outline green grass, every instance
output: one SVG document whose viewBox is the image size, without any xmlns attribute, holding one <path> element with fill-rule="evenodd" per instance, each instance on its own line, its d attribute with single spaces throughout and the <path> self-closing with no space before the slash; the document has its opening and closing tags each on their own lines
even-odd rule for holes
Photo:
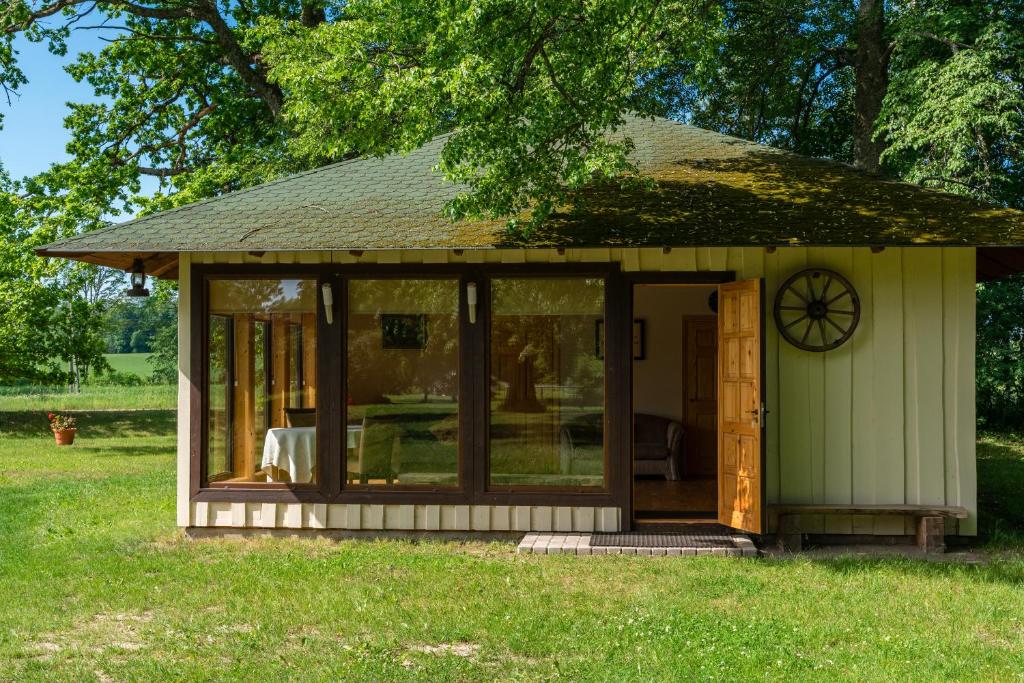
<svg viewBox="0 0 1024 683">
<path fill-rule="evenodd" d="M 171 409 L 177 405 L 177 385 L 99 386 L 86 381 L 78 394 L 70 394 L 66 387 L 22 385 L 6 386 L 0 385 L 0 411 L 21 411 L 116 410 L 128 407 L 135 409 Z M 152 374 L 152 368 L 147 359 L 153 354 L 147 353 L 105 354 L 105 356 L 115 371 L 135 374 L 146 381 Z"/>
<path fill-rule="evenodd" d="M 188 541 L 174 529 L 174 423 L 171 411 L 81 413 L 77 444 L 58 450 L 38 413 L 0 412 L 0 678 L 7 680 L 346 680 L 608 680 L 1002 680 L 1024 671 L 1024 561 L 1013 552 L 984 564 L 931 563 L 905 559 L 764 560 L 541 556 L 516 556 L 509 544 L 278 539 Z M 1018 456 L 1002 458 L 1000 476 L 1020 477 L 1024 461 Z"/>
<path fill-rule="evenodd" d="M 982 433 L 978 441 L 979 508 L 984 512 L 979 519 L 981 534 L 997 547 L 1012 547 L 1024 551 L 1024 436 Z"/>
<path fill-rule="evenodd" d="M 64 388 L 19 386 L 15 387 L 0 387 L 0 411 L 42 411 L 99 410 L 123 410 L 127 405 L 135 409 L 171 409 L 177 405 L 177 385 L 146 385 L 134 387 L 84 385 L 78 394 L 70 394 Z"/>
<path fill-rule="evenodd" d="M 107 361 L 115 371 L 120 372 L 133 373 L 144 379 L 152 375 L 153 367 L 147 360 L 153 355 L 150 353 L 118 353 L 114 354 L 104 354 Z"/>
</svg>

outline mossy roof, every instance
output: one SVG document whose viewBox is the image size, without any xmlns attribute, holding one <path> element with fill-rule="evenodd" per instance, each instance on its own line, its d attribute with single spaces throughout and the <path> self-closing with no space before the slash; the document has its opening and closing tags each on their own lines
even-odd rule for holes
<svg viewBox="0 0 1024 683">
<path fill-rule="evenodd" d="M 460 190 L 432 170 L 445 141 L 442 136 L 410 154 L 347 161 L 115 225 L 47 245 L 39 253 L 75 257 L 86 255 L 204 251 L 276 251 L 425 248 L 580 247 L 861 245 L 866 246 L 933 245 L 1024 245 L 1024 213 L 906 183 L 883 180 L 842 163 L 809 158 L 664 119 L 630 118 L 616 134 L 630 137 L 635 143 L 634 158 L 641 172 L 656 182 L 627 189 L 611 184 L 588 191 L 574 209 L 561 210 L 527 239 L 509 237 L 504 221 L 449 221 L 442 216 L 442 206 Z"/>
</svg>

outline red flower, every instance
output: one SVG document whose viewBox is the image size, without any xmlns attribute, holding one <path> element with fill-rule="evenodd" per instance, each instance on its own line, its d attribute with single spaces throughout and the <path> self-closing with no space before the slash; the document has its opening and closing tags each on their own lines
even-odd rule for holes
<svg viewBox="0 0 1024 683">
<path fill-rule="evenodd" d="M 48 419 L 52 421 L 55 416 L 55 414 L 51 412 L 47 414 Z"/>
</svg>

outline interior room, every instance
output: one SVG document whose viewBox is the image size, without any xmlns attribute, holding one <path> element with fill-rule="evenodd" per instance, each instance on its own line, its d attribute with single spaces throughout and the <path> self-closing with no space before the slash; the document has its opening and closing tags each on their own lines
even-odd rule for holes
<svg viewBox="0 0 1024 683">
<path fill-rule="evenodd" d="M 664 521 L 712 519 L 717 515 L 717 288 L 713 285 L 638 284 L 633 287 L 633 414 L 634 517 L 643 521 Z"/>
</svg>

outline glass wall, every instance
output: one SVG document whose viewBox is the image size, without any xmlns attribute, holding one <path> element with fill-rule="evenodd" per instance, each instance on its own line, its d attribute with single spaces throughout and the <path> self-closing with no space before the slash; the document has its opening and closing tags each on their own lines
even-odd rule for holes
<svg viewBox="0 0 1024 683">
<path fill-rule="evenodd" d="M 317 301 L 315 280 L 281 279 L 213 280 L 208 283 L 209 310 L 207 374 L 208 395 L 206 483 L 258 485 L 272 483 L 308 484 L 316 482 L 316 329 Z"/>
<path fill-rule="evenodd" d="M 496 278 L 491 281 L 490 352 L 489 484 L 493 487 L 513 486 L 536 487 L 604 487 L 604 370 L 600 328 L 604 313 L 604 279 L 560 277 L 556 278 Z"/>
<path fill-rule="evenodd" d="M 386 486 L 390 485 L 451 486 L 458 485 L 459 389 L 459 281 L 455 279 L 352 279 L 348 285 L 347 356 L 347 452 L 346 481 L 351 485 Z"/>
</svg>

